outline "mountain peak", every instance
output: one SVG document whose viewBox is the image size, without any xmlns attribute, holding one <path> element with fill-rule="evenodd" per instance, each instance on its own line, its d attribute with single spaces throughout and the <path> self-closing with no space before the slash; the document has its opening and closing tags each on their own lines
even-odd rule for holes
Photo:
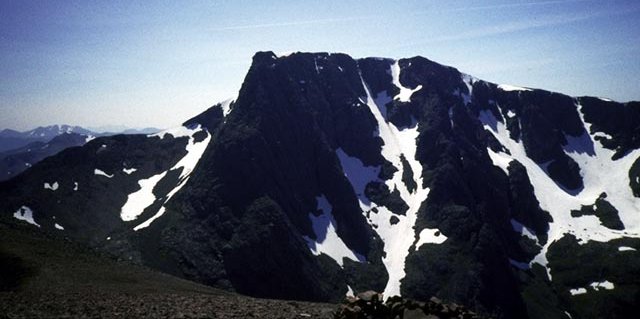
<svg viewBox="0 0 640 319">
<path fill-rule="evenodd" d="M 628 301 L 640 285 L 636 275 L 640 265 L 640 224 L 636 208 L 640 206 L 640 108 L 634 103 L 625 104 L 487 82 L 422 57 L 403 59 L 369 58 L 355 59 L 345 54 L 298 53 L 282 56 L 266 51 L 257 53 L 235 102 L 217 104 L 177 128 L 153 135 L 103 137 L 48 158 L 0 186 L 0 210 L 19 222 L 38 224 L 41 229 L 60 232 L 123 258 L 176 273 L 180 276 L 259 297 L 328 301 L 341 299 L 348 292 L 376 291 L 423 300 L 436 296 L 507 318 L 564 318 L 567 311 L 576 317 L 607 317 L 612 306 L 623 313 L 640 300 Z"/>
</svg>

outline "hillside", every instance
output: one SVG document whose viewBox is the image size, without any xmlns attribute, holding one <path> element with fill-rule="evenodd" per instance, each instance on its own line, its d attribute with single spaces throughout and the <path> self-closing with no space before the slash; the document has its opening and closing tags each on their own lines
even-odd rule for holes
<svg viewBox="0 0 640 319">
<path fill-rule="evenodd" d="M 12 222 L 0 222 L 0 312 L 2 317 L 15 318 L 53 318 L 69 317 L 98 318 L 178 317 L 185 318 L 247 318 L 251 317 L 266 318 L 302 318 L 307 314 L 314 318 L 331 318 L 331 312 L 335 310 L 335 305 L 326 304 L 256 299 L 219 290 L 181 279 L 122 261 L 117 261 L 104 254 L 90 250 L 68 240 L 61 235 L 46 234 Z"/>
</svg>

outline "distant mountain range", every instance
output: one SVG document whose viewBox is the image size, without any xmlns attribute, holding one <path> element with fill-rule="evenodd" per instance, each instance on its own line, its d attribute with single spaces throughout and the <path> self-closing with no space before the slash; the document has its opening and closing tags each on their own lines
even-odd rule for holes
<svg viewBox="0 0 640 319">
<path fill-rule="evenodd" d="M 0 152 L 17 149 L 33 142 L 47 142 L 59 135 L 66 133 L 74 133 L 87 136 L 97 136 L 97 134 L 88 130 L 78 126 L 60 125 L 50 125 L 52 126 L 40 127 L 27 131 L 21 132 L 15 130 L 7 129 L 0 131 Z"/>
<path fill-rule="evenodd" d="M 139 128 L 133 128 L 122 125 L 106 125 L 104 126 L 96 126 L 84 127 L 87 129 L 94 132 L 99 133 L 103 133 L 114 132 L 130 134 L 152 134 L 161 130 L 153 127 Z"/>
<path fill-rule="evenodd" d="M 25 146 L 30 143 L 35 142 L 47 142 L 59 135 L 66 133 L 74 133 L 86 136 L 91 136 L 95 137 L 119 134 L 152 134 L 161 130 L 159 129 L 150 127 L 141 129 L 128 128 L 123 126 L 105 127 L 103 128 L 117 128 L 114 130 L 104 130 L 96 131 L 78 126 L 64 125 L 49 125 L 51 126 L 38 127 L 34 129 L 22 132 L 10 129 L 4 129 L 0 131 L 0 152 L 16 149 Z"/>
<path fill-rule="evenodd" d="M 97 133 L 87 129 L 78 126 L 60 125 L 52 125 L 23 132 L 7 129 L 0 131 L 0 181 L 6 180 L 20 173 L 46 157 L 53 155 L 69 147 L 80 146 L 90 140 L 100 136 L 107 136 L 119 134 L 153 134 L 160 130 L 155 128 L 133 129 L 126 129 L 120 132 L 103 132 Z"/>
<path fill-rule="evenodd" d="M 421 57 L 401 59 L 371 58 L 355 59 L 345 54 L 305 53 L 278 56 L 271 52 L 257 52 L 236 99 L 215 105 L 176 128 L 149 135 L 121 135 L 97 137 L 82 146 L 69 148 L 45 159 L 0 185 L 0 218 L 17 221 L 40 231 L 55 232 L 100 251 L 187 279 L 257 297 L 339 302 L 348 294 L 372 290 L 419 300 L 435 297 L 467 306 L 495 318 L 634 318 L 640 311 L 640 102 L 619 103 L 595 97 L 574 97 L 544 90 L 491 83 Z"/>
</svg>

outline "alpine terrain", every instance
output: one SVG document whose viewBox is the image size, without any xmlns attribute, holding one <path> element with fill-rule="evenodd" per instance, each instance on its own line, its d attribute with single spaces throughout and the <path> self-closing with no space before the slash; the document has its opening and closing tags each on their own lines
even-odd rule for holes
<svg viewBox="0 0 640 319">
<path fill-rule="evenodd" d="M 78 126 L 62 125 L 52 125 L 44 127 L 41 126 L 31 130 L 21 132 L 9 129 L 0 130 L 0 152 L 4 152 L 26 146 L 31 143 L 38 142 L 44 143 L 49 141 L 58 136 L 66 134 L 77 134 L 87 136 L 97 136 L 99 134 Z"/>
<path fill-rule="evenodd" d="M 23 132 L 7 129 L 0 131 L 0 181 L 7 180 L 20 173 L 45 158 L 56 154 L 64 149 L 74 146 L 80 146 L 93 139 L 97 136 L 104 136 L 120 134 L 149 134 L 157 132 L 161 130 L 150 127 L 142 129 L 123 129 L 120 133 L 108 132 L 103 132 L 97 133 L 78 126 L 60 125 L 53 125 L 45 127 L 39 127 L 35 129 Z"/>
<path fill-rule="evenodd" d="M 381 58 L 354 59 L 345 54 L 299 53 L 279 57 L 271 52 L 257 52 L 237 97 L 214 106 L 176 128 L 149 135 L 117 135 L 97 138 L 47 158 L 0 185 L 0 212 L 3 220 L 30 224 L 34 230 L 58 233 L 101 252 L 192 281 L 256 297 L 336 302 L 346 295 L 371 290 L 421 300 L 436 298 L 462 304 L 477 312 L 500 318 L 629 318 L 640 309 L 640 102 L 620 103 L 597 97 L 573 97 L 543 90 L 490 83 L 421 57 L 396 60 Z"/>
</svg>

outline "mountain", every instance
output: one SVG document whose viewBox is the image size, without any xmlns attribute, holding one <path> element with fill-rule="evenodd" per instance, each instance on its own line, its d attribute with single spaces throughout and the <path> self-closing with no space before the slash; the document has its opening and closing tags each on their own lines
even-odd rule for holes
<svg viewBox="0 0 640 319">
<path fill-rule="evenodd" d="M 39 127 L 23 132 L 7 129 L 0 131 L 0 152 L 10 151 L 25 147 L 30 143 L 39 142 L 47 142 L 60 135 L 73 133 L 88 136 L 103 136 L 121 134 L 152 134 L 161 131 L 160 129 L 149 127 L 139 129 L 129 128 L 121 126 L 102 127 L 114 129 L 112 130 L 97 130 L 87 129 L 79 126 L 61 125 L 49 125 L 51 126 Z"/>
<path fill-rule="evenodd" d="M 0 152 L 21 148 L 33 142 L 47 142 L 59 135 L 66 133 L 74 133 L 89 136 L 96 136 L 97 134 L 78 126 L 60 125 L 50 125 L 52 126 L 38 127 L 29 131 L 21 132 L 9 129 L 0 130 Z"/>
<path fill-rule="evenodd" d="M 19 219 L 43 230 L 56 231 L 94 248 L 183 278 L 253 296 L 283 299 L 338 301 L 349 291 L 373 290 L 420 300 L 436 297 L 500 318 L 629 318 L 640 309 L 640 145 L 640 102 L 620 103 L 592 97 L 571 97 L 559 93 L 487 82 L 421 57 L 396 60 L 380 58 L 354 59 L 345 54 L 299 53 L 279 57 L 271 52 L 256 53 L 236 100 L 215 105 L 180 127 L 151 135 L 121 135 L 97 138 L 80 147 L 70 148 L 44 160 L 0 186 L 2 218 Z"/>
<path fill-rule="evenodd" d="M 66 148 L 76 146 L 80 146 L 97 136 L 106 136 L 120 134 L 154 134 L 161 130 L 151 127 L 140 129 L 125 129 L 119 133 L 107 132 L 96 133 L 77 126 L 72 127 L 67 125 L 52 125 L 54 126 L 42 127 L 26 132 L 19 132 L 12 130 L 6 129 L 0 132 L 0 148 L 18 145 L 23 145 L 16 148 L 0 151 L 0 181 L 7 180 L 20 173 L 39 161 L 49 156 L 54 155 Z"/>
<path fill-rule="evenodd" d="M 56 154 L 62 150 L 70 147 L 83 145 L 92 138 L 87 136 L 74 133 L 64 133 L 56 136 L 48 142 L 42 142 L 38 141 L 30 143 L 20 148 L 2 152 L 0 152 L 0 181 L 7 180 L 16 175 L 24 171 L 36 163 L 49 156 Z"/>
<path fill-rule="evenodd" d="M 163 130 L 157 128 L 151 127 L 145 127 L 147 128 L 142 128 L 138 129 L 134 128 L 128 128 L 123 130 L 118 133 L 120 134 L 154 134 L 159 132 Z"/>
<path fill-rule="evenodd" d="M 88 131 L 89 130 L 100 133 L 105 133 L 116 132 L 122 134 L 154 134 L 162 130 L 154 127 L 138 128 L 133 128 L 122 125 L 103 125 L 105 126 L 87 127 Z M 108 135 L 112 135 L 116 133 L 112 133 Z"/>
</svg>

